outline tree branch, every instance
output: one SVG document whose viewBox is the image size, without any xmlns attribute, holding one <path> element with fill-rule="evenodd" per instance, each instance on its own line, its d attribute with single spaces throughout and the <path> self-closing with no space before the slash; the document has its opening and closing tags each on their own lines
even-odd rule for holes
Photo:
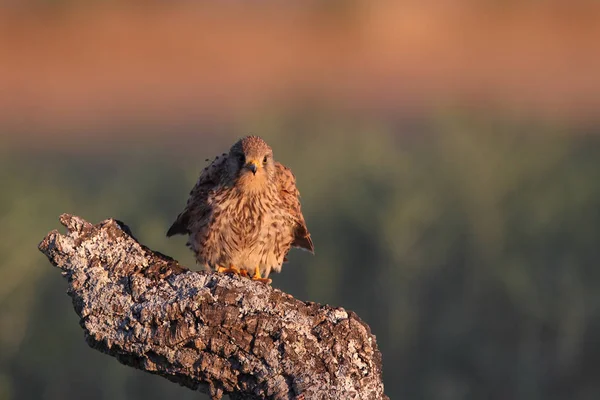
<svg viewBox="0 0 600 400">
<path fill-rule="evenodd" d="M 63 214 L 59 220 L 68 230 L 66 236 L 52 230 L 38 247 L 69 281 L 69 292 L 89 346 L 117 358 L 121 363 L 159 375 L 192 389 L 210 393 L 214 400 L 227 393 L 234 399 L 388 399 L 383 392 L 381 355 L 369 327 L 352 312 L 299 300 L 270 286 L 241 277 L 188 270 L 169 257 L 153 251 L 137 242 L 126 225 L 111 218 L 95 226 L 76 216 Z"/>
</svg>

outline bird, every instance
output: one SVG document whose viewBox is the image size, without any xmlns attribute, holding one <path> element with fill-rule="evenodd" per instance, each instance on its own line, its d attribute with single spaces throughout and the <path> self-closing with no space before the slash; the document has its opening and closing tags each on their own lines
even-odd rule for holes
<svg viewBox="0 0 600 400">
<path fill-rule="evenodd" d="M 300 248 L 314 254 L 314 245 L 301 210 L 300 195 L 296 185 L 296 178 L 290 169 L 274 159 L 271 147 L 261 137 L 250 135 L 240 139 L 232 145 L 228 152 L 217 156 L 201 173 L 189 196 L 185 207 L 165 234 L 169 237 L 177 234 L 188 235 L 187 245 L 195 255 L 197 263 L 209 270 L 246 276 L 254 280 L 270 284 L 269 276 L 272 271 L 280 272 L 287 255 L 292 247 Z"/>
</svg>

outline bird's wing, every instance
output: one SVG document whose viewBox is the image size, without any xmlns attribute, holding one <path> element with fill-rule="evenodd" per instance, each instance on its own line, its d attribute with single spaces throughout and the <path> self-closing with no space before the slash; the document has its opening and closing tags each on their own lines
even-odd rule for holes
<svg viewBox="0 0 600 400">
<path fill-rule="evenodd" d="M 291 170 L 280 163 L 276 161 L 276 179 L 278 187 L 279 195 L 285 206 L 293 217 L 295 221 L 294 232 L 294 238 L 291 246 L 302 248 L 314 254 L 314 248 L 313 243 L 302 213 L 299 197 L 299 192 L 296 186 L 296 180 Z"/>
<path fill-rule="evenodd" d="M 213 160 L 207 167 L 203 169 L 197 182 L 191 191 L 185 208 L 179 215 L 167 232 L 167 237 L 179 234 L 187 234 L 194 230 L 194 225 L 202 222 L 210 211 L 210 207 L 208 203 L 209 192 L 219 185 L 224 174 L 228 155 L 224 153 Z"/>
</svg>

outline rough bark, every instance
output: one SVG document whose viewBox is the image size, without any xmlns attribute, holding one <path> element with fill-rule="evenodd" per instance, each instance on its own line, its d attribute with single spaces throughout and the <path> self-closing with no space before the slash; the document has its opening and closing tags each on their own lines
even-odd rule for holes
<svg viewBox="0 0 600 400">
<path fill-rule="evenodd" d="M 52 230 L 38 247 L 69 281 L 68 293 L 72 299 L 88 344 L 93 348 L 115 357 L 122 363 L 166 378 L 192 389 L 210 393 L 215 400 L 226 394 L 238 399 L 387 399 L 383 392 L 381 355 L 369 327 L 353 313 L 340 308 L 300 301 L 270 286 L 241 277 L 188 270 L 169 257 L 149 249 L 138 242 L 125 224 L 112 219 L 93 225 L 78 217 L 65 214 L 59 219 L 68 230 L 66 236 Z"/>
</svg>

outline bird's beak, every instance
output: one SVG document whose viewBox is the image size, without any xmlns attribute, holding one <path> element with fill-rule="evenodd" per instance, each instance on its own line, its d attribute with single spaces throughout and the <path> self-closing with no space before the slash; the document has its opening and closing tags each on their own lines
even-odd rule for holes
<svg viewBox="0 0 600 400">
<path fill-rule="evenodd" d="M 258 162 L 255 160 L 251 160 L 253 161 L 249 161 L 246 165 L 247 168 L 252 171 L 253 175 L 255 175 L 257 171 L 258 167 Z"/>
</svg>

